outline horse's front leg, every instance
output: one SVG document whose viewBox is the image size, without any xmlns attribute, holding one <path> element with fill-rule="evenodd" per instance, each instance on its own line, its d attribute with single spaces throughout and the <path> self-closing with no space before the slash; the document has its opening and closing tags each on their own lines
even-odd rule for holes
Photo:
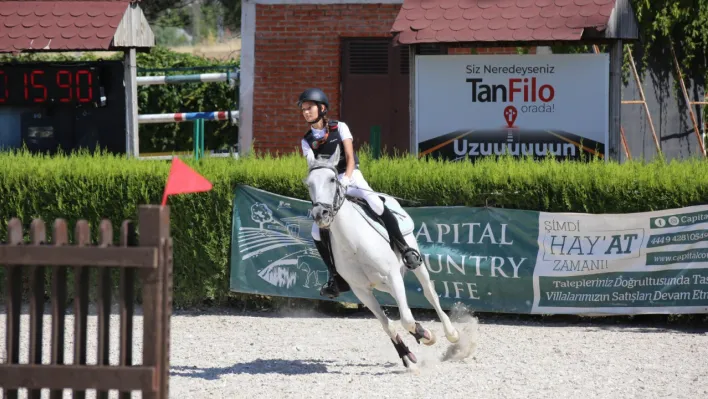
<svg viewBox="0 0 708 399">
<path fill-rule="evenodd" d="M 430 330 L 425 328 L 418 322 L 414 318 L 407 302 L 407 299 L 403 277 L 398 268 L 394 268 L 391 272 L 389 278 L 391 291 L 393 296 L 397 303 L 401 318 L 401 323 L 405 329 L 411 333 L 419 343 L 422 342 L 426 345 L 433 345 L 436 340 L 434 333 Z"/>
<path fill-rule="evenodd" d="M 352 290 L 355 295 L 375 316 L 380 322 L 384 330 L 391 340 L 395 348 L 405 367 L 410 367 L 411 363 L 417 363 L 417 359 L 405 344 L 400 336 L 395 330 L 395 328 L 392 322 L 386 315 L 370 289 L 363 288 L 356 286 L 352 286 Z"/>
</svg>

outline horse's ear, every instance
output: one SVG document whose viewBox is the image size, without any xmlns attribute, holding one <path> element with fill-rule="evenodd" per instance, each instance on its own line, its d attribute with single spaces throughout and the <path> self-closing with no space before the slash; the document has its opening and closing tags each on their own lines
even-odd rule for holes
<svg viewBox="0 0 708 399">
<path fill-rule="evenodd" d="M 340 157 L 340 146 L 337 146 L 335 151 L 331 157 L 329 159 L 329 164 L 333 167 L 335 167 L 339 161 Z"/>
</svg>

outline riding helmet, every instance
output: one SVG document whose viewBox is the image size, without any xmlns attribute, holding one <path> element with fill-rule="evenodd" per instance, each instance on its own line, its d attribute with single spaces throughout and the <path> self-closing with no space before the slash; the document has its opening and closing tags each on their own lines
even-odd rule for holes
<svg viewBox="0 0 708 399">
<path fill-rule="evenodd" d="M 308 101 L 314 102 L 318 104 L 324 104 L 329 110 L 329 102 L 327 97 L 325 93 L 321 90 L 317 88 L 311 88 L 306 90 L 300 94 L 298 102 L 298 106 L 301 106 L 303 102 Z"/>
</svg>

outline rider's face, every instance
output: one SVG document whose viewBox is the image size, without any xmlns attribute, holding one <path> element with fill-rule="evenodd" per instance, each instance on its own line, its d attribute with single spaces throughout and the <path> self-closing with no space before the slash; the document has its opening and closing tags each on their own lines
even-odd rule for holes
<svg viewBox="0 0 708 399">
<path fill-rule="evenodd" d="M 313 102 L 302 102 L 301 109 L 303 116 L 308 123 L 314 122 L 318 118 L 317 105 Z"/>
</svg>

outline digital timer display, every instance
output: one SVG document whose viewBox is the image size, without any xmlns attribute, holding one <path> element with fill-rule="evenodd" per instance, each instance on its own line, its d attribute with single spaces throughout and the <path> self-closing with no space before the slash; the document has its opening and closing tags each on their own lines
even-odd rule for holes
<svg viewBox="0 0 708 399">
<path fill-rule="evenodd" d="M 100 75 L 96 67 L 76 65 L 33 64 L 0 65 L 0 107 L 5 106 L 51 105 L 64 104 L 71 105 L 92 104 L 101 103 Z"/>
</svg>

